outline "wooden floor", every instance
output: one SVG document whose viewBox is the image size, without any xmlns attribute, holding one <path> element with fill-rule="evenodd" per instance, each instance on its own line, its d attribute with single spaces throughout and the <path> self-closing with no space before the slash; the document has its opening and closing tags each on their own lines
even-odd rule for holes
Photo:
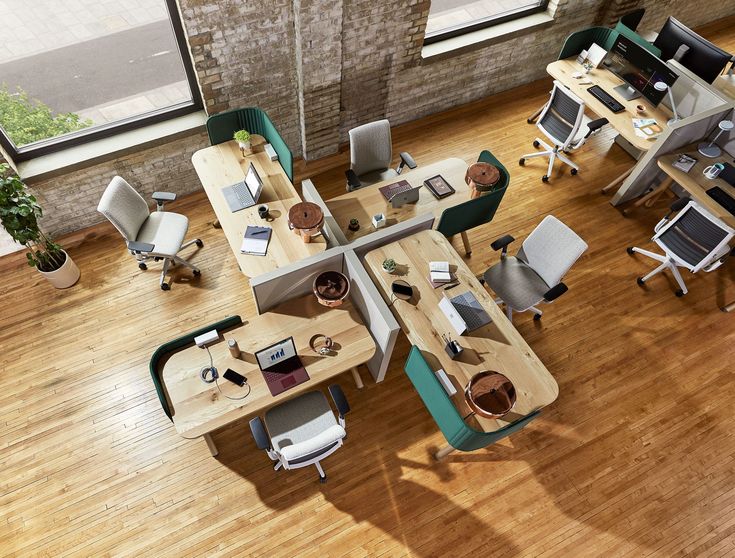
<svg viewBox="0 0 735 558">
<path fill-rule="evenodd" d="M 625 219 L 598 190 L 632 163 L 605 131 L 576 155 L 582 169 L 577 177 L 557 172 L 549 185 L 540 183 L 544 163 L 535 160 L 522 169 L 516 160 L 531 148 L 537 130 L 524 119 L 547 98 L 549 81 L 542 81 L 394 130 L 395 151 L 408 150 L 420 164 L 455 155 L 471 162 L 483 148 L 492 150 L 511 170 L 511 185 L 493 222 L 470 234 L 475 250 L 468 263 L 477 273 L 497 259 L 488 242 L 508 231 L 521 240 L 547 214 L 553 214 L 578 231 L 590 248 L 568 276 L 569 293 L 552 305 L 538 324 L 528 315 L 517 316 L 516 326 L 558 381 L 560 398 L 524 431 L 492 447 L 434 462 L 430 453 L 445 442 L 401 369 L 409 346 L 401 335 L 385 382 L 357 391 L 348 375 L 341 382 L 352 405 L 345 447 L 323 462 L 330 482 L 320 486 L 314 468 L 274 472 L 267 456 L 255 448 L 244 420 L 214 434 L 221 455 L 212 459 L 204 442 L 182 440 L 161 410 L 146 367 L 151 353 L 161 342 L 232 313 L 253 316 L 254 303 L 221 232 L 211 227 L 213 215 L 203 194 L 192 195 L 171 206 L 191 218 L 191 232 L 206 243 L 192 258 L 203 270 L 197 281 L 184 270 L 167 293 L 157 289 L 157 271 L 139 272 L 111 226 L 97 226 L 70 250 L 83 273 L 79 285 L 58 292 L 16 258 L 0 259 L 0 426 L 0 555 L 7 556 L 485 556 L 735 556 L 735 315 L 721 313 L 717 306 L 735 297 L 735 264 L 711 274 L 686 275 L 690 294 L 676 299 L 672 278 L 660 275 L 640 289 L 634 278 L 654 267 L 654 262 L 625 254 L 627 245 L 650 246 L 651 229 L 665 211 L 665 201 Z M 327 197 L 342 193 L 346 153 L 299 168 L 302 177 L 310 175 Z M 721 47 L 735 51 L 733 19 L 702 31 Z"/>
</svg>

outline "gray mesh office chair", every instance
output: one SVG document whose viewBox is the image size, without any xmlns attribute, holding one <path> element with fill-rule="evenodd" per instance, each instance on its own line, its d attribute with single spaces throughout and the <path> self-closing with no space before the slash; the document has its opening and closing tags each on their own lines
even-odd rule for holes
<svg viewBox="0 0 735 558">
<path fill-rule="evenodd" d="M 735 234 L 735 230 L 731 228 L 693 201 L 683 197 L 672 204 L 671 210 L 655 227 L 655 234 L 652 239 L 666 254 L 661 255 L 636 247 L 627 248 L 628 254 L 638 253 L 662 263 L 646 276 L 637 278 L 637 284 L 642 285 L 655 275 L 669 268 L 680 288 L 674 293 L 680 297 L 689 292 L 677 267 L 688 269 L 692 274 L 701 271 L 710 272 L 720 267 L 731 251 L 729 244 Z M 678 212 L 675 218 L 671 219 L 671 214 Z"/>
<path fill-rule="evenodd" d="M 533 143 L 534 147 L 543 146 L 544 151 L 527 154 L 522 156 L 518 162 L 522 167 L 527 159 L 538 157 L 549 157 L 548 172 L 542 177 L 542 182 L 548 182 L 552 172 L 554 163 L 557 158 L 572 168 L 571 174 L 576 175 L 580 167 L 563 154 L 580 148 L 584 144 L 589 136 L 597 132 L 609 121 L 605 118 L 591 120 L 584 115 L 585 103 L 558 81 L 555 81 L 549 101 L 544 108 L 537 122 L 537 126 L 545 136 L 553 142 L 553 147 L 537 137 Z"/>
<path fill-rule="evenodd" d="M 163 259 L 163 267 L 160 279 L 161 290 L 169 290 L 170 284 L 166 282 L 166 275 L 170 266 L 177 264 L 192 268 L 194 275 L 200 275 L 200 269 L 177 255 L 179 251 L 195 243 L 199 247 L 203 246 L 201 239 L 194 239 L 184 243 L 185 236 L 188 230 L 188 219 L 184 215 L 163 211 L 165 202 L 175 200 L 176 194 L 165 192 L 154 192 L 152 196 L 157 204 L 157 211 L 151 213 L 146 202 L 121 176 L 115 176 L 105 190 L 97 208 L 117 229 L 126 241 L 128 249 L 136 259 L 141 270 L 147 270 L 146 261 L 152 258 L 157 261 Z"/>
<path fill-rule="evenodd" d="M 391 168 L 392 156 L 392 146 L 390 126 L 389 121 L 385 119 L 355 127 L 349 131 L 351 168 L 346 171 L 347 183 L 347 191 L 350 191 L 396 177 L 400 174 L 405 166 L 414 169 L 417 165 L 408 152 L 400 152 L 401 161 L 396 169 Z"/>
<path fill-rule="evenodd" d="M 555 217 L 548 215 L 542 221 L 528 236 L 515 256 L 507 256 L 507 246 L 515 240 L 511 235 L 505 235 L 490 245 L 495 250 L 502 250 L 500 262 L 492 266 L 484 273 L 481 282 L 486 283 L 497 295 L 496 303 L 505 303 L 507 318 L 512 321 L 513 312 L 534 311 L 534 319 L 540 319 L 543 312 L 535 305 L 543 301 L 549 303 L 568 291 L 567 286 L 561 281 L 571 267 L 586 250 L 588 246 L 577 234 Z"/>
</svg>

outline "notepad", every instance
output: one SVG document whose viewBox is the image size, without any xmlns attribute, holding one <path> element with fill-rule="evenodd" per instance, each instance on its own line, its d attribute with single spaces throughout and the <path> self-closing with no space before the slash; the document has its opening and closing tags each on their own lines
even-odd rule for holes
<svg viewBox="0 0 735 558">
<path fill-rule="evenodd" d="M 258 255 L 263 256 L 266 254 L 272 231 L 271 227 L 248 226 L 245 232 L 241 248 L 242 253 L 250 255 Z"/>
</svg>

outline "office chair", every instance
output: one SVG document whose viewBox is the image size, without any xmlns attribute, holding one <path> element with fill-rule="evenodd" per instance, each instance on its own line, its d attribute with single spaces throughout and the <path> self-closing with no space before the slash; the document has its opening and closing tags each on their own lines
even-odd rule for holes
<svg viewBox="0 0 735 558">
<path fill-rule="evenodd" d="M 655 234 L 652 239 L 666 254 L 661 255 L 636 247 L 627 247 L 628 254 L 638 253 L 662 263 L 646 276 L 637 278 L 637 284 L 642 285 L 655 275 L 669 269 L 672 273 L 679 287 L 675 294 L 680 297 L 689 292 L 678 269 L 682 267 L 693 273 L 700 271 L 711 272 L 721 266 L 731 251 L 728 244 L 735 235 L 735 231 L 694 202 L 685 197 L 673 203 L 670 211 L 655 227 Z M 671 217 L 674 212 L 679 212 L 672 220 Z"/>
<path fill-rule="evenodd" d="M 398 176 L 406 165 L 412 170 L 417 166 L 411 155 L 406 152 L 400 152 L 401 161 L 396 169 L 390 168 L 392 160 L 392 146 L 390 126 L 388 119 L 384 119 L 359 126 L 349 131 L 350 145 L 350 169 L 346 171 L 348 192 L 364 186 L 374 184 Z"/>
<path fill-rule="evenodd" d="M 619 22 L 626 26 L 626 27 L 632 31 L 636 31 L 636 30 L 642 19 L 645 13 L 646 9 L 644 8 L 639 8 L 627 13 L 620 17 Z"/>
<path fill-rule="evenodd" d="M 176 194 L 165 192 L 154 192 L 152 196 L 157 204 L 157 210 L 151 213 L 146 202 L 121 176 L 115 176 L 105 190 L 97 208 L 117 229 L 126 241 L 128 250 L 136 259 L 141 270 L 147 270 L 146 261 L 152 258 L 156 261 L 163 260 L 163 267 L 160 279 L 161 290 L 170 290 L 170 284 L 165 281 L 169 266 L 178 264 L 191 268 L 195 276 L 200 275 L 200 269 L 177 255 L 179 251 L 195 243 L 200 248 L 204 243 L 199 239 L 194 239 L 184 243 L 184 238 L 188 229 L 188 219 L 184 215 L 163 211 L 165 202 L 175 200 Z"/>
<path fill-rule="evenodd" d="M 265 450 L 270 459 L 277 462 L 273 469 L 292 469 L 315 465 L 318 471 L 320 482 L 325 483 L 327 478 L 321 466 L 320 461 L 333 453 L 342 446 L 346 434 L 345 425 L 345 415 L 351 410 L 340 385 L 332 384 L 328 389 L 338 411 L 338 419 L 336 419 L 325 395 L 320 391 L 307 392 L 274 407 L 265 412 L 264 421 L 259 417 L 254 418 L 249 422 L 252 435 L 259 449 Z"/>
<path fill-rule="evenodd" d="M 585 103 L 559 82 L 555 80 L 549 101 L 544 108 L 536 124 L 543 134 L 553 142 L 553 147 L 538 138 L 534 139 L 533 146 L 537 148 L 543 145 L 544 151 L 523 155 L 519 161 L 519 165 L 523 166 L 526 159 L 538 157 L 549 157 L 548 171 L 542 178 L 542 182 L 548 182 L 556 157 L 564 163 L 572 167 L 571 174 L 576 175 L 580 167 L 563 154 L 581 148 L 591 134 L 598 132 L 609 121 L 605 118 L 591 120 L 584 115 Z"/>
<path fill-rule="evenodd" d="M 543 301 L 550 303 L 566 292 L 569 288 L 561 281 L 571 267 L 586 250 L 588 246 L 577 234 L 555 217 L 548 215 L 542 221 L 528 236 L 515 256 L 507 256 L 507 246 L 515 240 L 511 235 L 505 235 L 490 245 L 495 250 L 502 250 L 500 262 L 492 266 L 484 273 L 481 282 L 487 284 L 497 295 L 496 303 L 505 303 L 507 318 L 512 321 L 513 312 L 533 311 L 535 320 L 541 319 L 543 312 L 534 305 Z"/>
</svg>

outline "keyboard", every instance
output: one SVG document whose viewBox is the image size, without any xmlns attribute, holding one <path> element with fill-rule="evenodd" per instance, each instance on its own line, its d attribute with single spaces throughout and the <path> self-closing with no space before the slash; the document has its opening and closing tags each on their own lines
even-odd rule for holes
<svg viewBox="0 0 735 558">
<path fill-rule="evenodd" d="M 724 208 L 731 214 L 735 217 L 735 199 L 719 187 L 716 186 L 706 191 L 706 193 L 720 205 Z"/>
<path fill-rule="evenodd" d="M 489 316 L 471 292 L 467 291 L 454 297 L 450 300 L 454 308 L 464 321 L 467 327 L 467 331 L 470 332 L 491 322 L 491 320 Z"/>
<path fill-rule="evenodd" d="M 410 190 L 412 188 L 410 184 L 405 180 L 398 181 L 400 182 L 390 184 L 379 188 L 379 190 L 386 200 L 389 201 L 397 194 Z"/>
<path fill-rule="evenodd" d="M 231 211 L 238 211 L 252 206 L 256 203 L 249 189 L 244 181 L 243 181 L 222 189 L 225 198 L 229 206 Z"/>
<path fill-rule="evenodd" d="M 588 88 L 588 92 L 594 97 L 604 104 L 606 107 L 614 113 L 618 113 L 624 111 L 625 107 L 598 85 L 594 85 Z"/>
</svg>

